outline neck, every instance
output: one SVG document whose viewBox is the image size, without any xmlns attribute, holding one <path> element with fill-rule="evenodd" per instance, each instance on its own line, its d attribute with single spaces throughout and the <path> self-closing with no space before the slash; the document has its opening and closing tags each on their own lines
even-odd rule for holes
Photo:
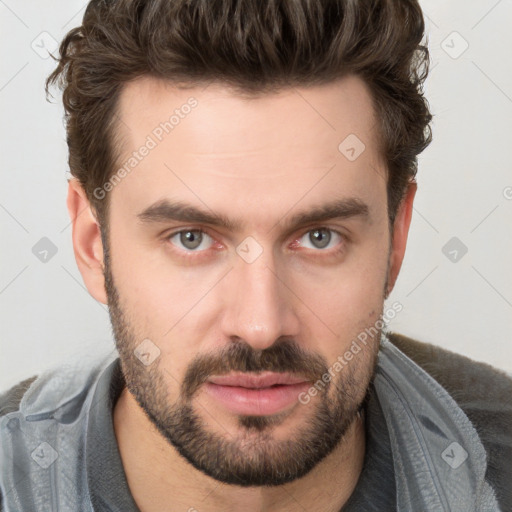
<svg viewBox="0 0 512 512">
<path fill-rule="evenodd" d="M 353 492 L 362 469 L 365 451 L 364 413 L 356 418 L 337 447 L 304 477 L 281 486 L 273 487 L 240 487 L 222 483 L 197 470 L 182 457 L 171 444 L 166 441 L 125 388 L 116 403 L 113 414 L 114 429 L 124 469 L 131 493 L 141 512 L 205 511 L 219 512 L 244 510 L 248 512 L 268 512 L 316 510 L 334 512 L 340 510 Z"/>
</svg>

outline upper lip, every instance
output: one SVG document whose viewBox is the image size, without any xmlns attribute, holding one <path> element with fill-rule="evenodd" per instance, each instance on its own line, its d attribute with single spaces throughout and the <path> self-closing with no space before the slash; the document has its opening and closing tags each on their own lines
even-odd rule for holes
<svg viewBox="0 0 512 512">
<path fill-rule="evenodd" d="M 308 381 L 302 377 L 296 376 L 285 373 L 263 372 L 265 373 L 256 374 L 240 373 L 218 376 L 213 376 L 207 380 L 215 385 L 232 386 L 251 388 L 264 388 L 279 384 L 282 385 L 289 385 L 306 382 Z"/>
</svg>

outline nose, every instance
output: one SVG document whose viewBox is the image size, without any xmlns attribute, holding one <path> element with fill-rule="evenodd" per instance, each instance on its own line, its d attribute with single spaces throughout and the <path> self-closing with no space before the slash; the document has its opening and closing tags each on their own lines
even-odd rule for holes
<svg viewBox="0 0 512 512">
<path fill-rule="evenodd" d="M 269 347 L 282 336 L 298 337 L 299 321 L 294 308 L 295 297 L 287 282 L 284 269 L 278 270 L 274 264 L 274 259 L 270 251 L 264 251 L 255 261 L 249 263 L 237 257 L 229 277 L 224 284 L 225 298 L 221 324 L 223 335 L 228 339 L 236 337 L 241 339 L 250 345 L 256 350 L 262 350 Z"/>
</svg>

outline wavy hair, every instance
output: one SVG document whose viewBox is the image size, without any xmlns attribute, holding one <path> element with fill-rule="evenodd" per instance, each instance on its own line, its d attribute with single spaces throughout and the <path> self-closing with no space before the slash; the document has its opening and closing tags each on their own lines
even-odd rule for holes
<svg viewBox="0 0 512 512">
<path fill-rule="evenodd" d="M 63 93 L 70 172 L 80 182 L 100 219 L 106 221 L 108 201 L 97 200 L 92 191 L 104 184 L 115 171 L 117 157 L 116 130 L 118 97 L 124 84 L 144 74 L 171 81 L 179 87 L 193 87 L 214 81 L 223 83 L 241 95 L 260 95 L 288 87 L 317 85 L 330 82 L 349 74 L 357 74 L 369 87 L 378 121 L 379 147 L 387 169 L 388 214 L 392 223 L 409 182 L 417 174 L 417 156 L 431 143 L 430 112 L 422 88 L 429 66 L 428 44 L 423 43 L 424 18 L 417 0 L 92 0 L 88 5 L 81 25 L 68 32 L 60 45 L 57 67 L 46 80 L 46 94 L 51 85 L 58 84 Z"/>
</svg>

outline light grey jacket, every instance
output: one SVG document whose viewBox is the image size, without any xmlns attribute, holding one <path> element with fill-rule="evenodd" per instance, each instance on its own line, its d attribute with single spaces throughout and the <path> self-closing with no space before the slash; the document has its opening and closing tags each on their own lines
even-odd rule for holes
<svg viewBox="0 0 512 512">
<path fill-rule="evenodd" d="M 512 380 L 499 370 L 433 346 L 392 333 L 382 337 L 377 370 L 374 384 L 388 427 L 395 471 L 397 506 L 398 511 L 431 512 L 491 512 L 512 510 Z M 88 496 L 83 457 L 86 439 L 85 432 L 95 387 L 103 372 L 112 361 L 110 357 L 93 367 L 60 367 L 23 382 L 0 396 L 0 496 L 5 512 L 29 512 L 36 502 L 36 511 L 94 511 Z"/>
</svg>

